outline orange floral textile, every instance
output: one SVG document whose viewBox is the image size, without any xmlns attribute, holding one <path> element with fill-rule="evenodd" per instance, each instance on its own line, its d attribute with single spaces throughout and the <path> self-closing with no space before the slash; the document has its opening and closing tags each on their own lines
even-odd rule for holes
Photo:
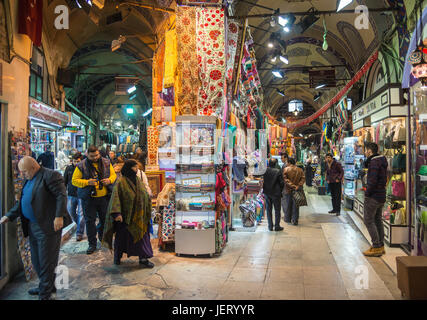
<svg viewBox="0 0 427 320">
<path fill-rule="evenodd" d="M 199 92 L 198 111 L 198 115 L 210 115 L 215 114 L 221 111 L 223 106 L 225 76 L 226 68 L 225 45 L 224 46 L 225 34 L 224 24 L 225 18 L 223 8 L 196 8 L 197 16 L 196 28 L 197 36 L 197 51 L 199 67 L 199 75 L 201 80 L 201 84 Z"/>
<path fill-rule="evenodd" d="M 165 42 L 163 41 L 160 45 L 157 52 L 156 65 L 155 64 L 156 72 L 156 86 L 157 92 L 162 92 L 163 88 L 164 69 L 165 51 Z"/>
<path fill-rule="evenodd" d="M 159 131 L 157 127 L 149 126 L 147 129 L 147 138 L 148 146 L 147 150 L 148 164 L 153 166 L 158 165 L 158 151 L 159 135 Z"/>
<path fill-rule="evenodd" d="M 178 6 L 177 11 L 176 25 L 177 43 L 178 63 L 177 67 L 178 71 L 177 101 L 178 113 L 181 115 L 197 115 L 198 96 L 200 84 L 198 70 L 198 64 L 196 46 L 196 7 L 184 7 Z"/>
</svg>

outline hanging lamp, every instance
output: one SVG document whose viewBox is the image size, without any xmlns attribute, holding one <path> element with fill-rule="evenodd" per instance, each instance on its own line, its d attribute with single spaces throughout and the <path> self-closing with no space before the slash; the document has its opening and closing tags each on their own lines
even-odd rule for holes
<svg viewBox="0 0 427 320">
<path fill-rule="evenodd" d="M 418 34 L 418 23 L 416 28 L 417 36 L 418 40 L 419 38 L 419 43 L 417 47 L 411 54 L 408 59 L 410 63 L 411 63 L 413 67 L 411 72 L 414 77 L 420 80 L 423 86 L 427 86 L 427 45 L 426 47 L 427 42 L 427 38 L 422 41 L 422 34 L 423 26 L 421 7 L 420 8 L 420 17 L 421 23 L 420 30 L 420 34 Z"/>
</svg>

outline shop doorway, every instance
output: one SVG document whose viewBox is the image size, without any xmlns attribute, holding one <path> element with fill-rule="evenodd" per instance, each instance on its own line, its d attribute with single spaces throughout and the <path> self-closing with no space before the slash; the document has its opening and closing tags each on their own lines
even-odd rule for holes
<svg viewBox="0 0 427 320">
<path fill-rule="evenodd" d="M 5 177 L 4 140 L 4 130 L 5 126 L 4 115 L 5 105 L 0 102 L 0 191 L 0 209 L 1 211 L 0 218 L 6 210 L 4 198 L 5 194 Z M 3 279 L 6 275 L 5 268 L 5 226 L 0 226 L 0 290 L 2 286 Z"/>
</svg>

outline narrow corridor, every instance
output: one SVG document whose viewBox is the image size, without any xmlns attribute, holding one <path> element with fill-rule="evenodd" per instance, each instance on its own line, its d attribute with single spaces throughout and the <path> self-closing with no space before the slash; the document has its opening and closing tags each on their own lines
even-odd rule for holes
<svg viewBox="0 0 427 320">
<path fill-rule="evenodd" d="M 89 257 L 85 253 L 87 245 L 86 241 L 76 242 L 72 239 L 61 248 L 60 264 L 67 266 L 69 270 L 69 289 L 58 290 L 57 299 L 71 300 L 82 299 L 245 299 L 400 299 L 400 292 L 397 288 L 396 277 L 381 258 L 365 258 L 360 251 L 369 246 L 362 234 L 353 228 L 346 212 L 339 217 L 328 215 L 330 197 L 324 196 L 320 197 L 309 190 L 308 195 L 309 206 L 301 209 L 300 226 L 287 225 L 282 221 L 284 232 L 269 232 L 265 223 L 261 224 L 255 233 L 239 232 L 230 232 L 230 239 L 224 251 L 220 256 L 212 258 L 190 257 L 178 257 L 173 253 L 155 251 L 155 256 L 152 260 L 155 264 L 155 269 L 139 269 L 137 259 L 123 259 L 122 265 L 114 267 L 112 255 L 105 248 Z M 0 299 L 36 299 L 26 294 L 27 290 L 35 285 L 35 281 L 26 283 L 23 275 L 14 280 L 0 292 Z M 369 284 L 367 289 L 355 287 L 361 271 L 368 271 Z"/>
</svg>

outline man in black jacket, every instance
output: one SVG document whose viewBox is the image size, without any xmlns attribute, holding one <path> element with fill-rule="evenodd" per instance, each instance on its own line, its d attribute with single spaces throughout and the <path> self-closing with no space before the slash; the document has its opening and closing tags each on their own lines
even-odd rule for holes
<svg viewBox="0 0 427 320">
<path fill-rule="evenodd" d="M 49 145 L 46 146 L 46 151 L 38 156 L 37 161 L 42 166 L 46 168 L 54 170 L 55 162 L 55 157 L 53 152 L 51 152 L 51 146 Z"/>
<path fill-rule="evenodd" d="M 271 158 L 267 169 L 264 175 L 263 191 L 264 193 L 267 205 L 267 209 L 268 227 L 270 231 L 273 231 L 273 226 L 272 211 L 274 205 L 275 213 L 275 231 L 282 231 L 283 227 L 280 226 L 281 208 L 281 201 L 282 191 L 284 186 L 284 182 L 283 177 L 281 170 L 276 168 L 277 166 L 277 159 Z"/>
<path fill-rule="evenodd" d="M 77 192 L 77 188 L 72 183 L 72 177 L 75 169 L 77 165 L 82 159 L 81 153 L 76 153 L 73 157 L 72 164 L 68 166 L 65 170 L 64 175 L 64 179 L 68 194 L 68 200 L 67 207 L 70 214 L 77 226 L 76 237 L 76 241 L 82 241 L 85 229 L 85 220 L 83 215 L 82 202 L 78 197 Z"/>
<path fill-rule="evenodd" d="M 364 222 L 372 239 L 372 246 L 366 251 L 362 253 L 366 256 L 372 256 L 379 257 L 385 253 L 384 244 L 384 228 L 382 218 L 382 211 L 386 198 L 387 169 L 388 165 L 386 157 L 378 154 L 378 145 L 374 143 L 368 143 L 366 146 L 366 154 L 367 158 L 365 166 L 368 168 L 367 179 L 367 184 L 365 193 L 364 210 Z"/>
<path fill-rule="evenodd" d="M 71 219 L 68 214 L 66 206 L 67 201 L 65 184 L 62 176 L 59 172 L 41 167 L 32 157 L 27 156 L 20 160 L 18 167 L 25 178 L 25 182 L 20 199 L 12 209 L 0 220 L 0 224 L 12 221 L 19 217 L 21 218 L 24 236 L 29 236 L 32 262 L 40 281 L 39 286 L 28 291 L 30 295 L 39 295 L 39 300 L 52 300 L 51 294 L 56 291 L 55 286 L 55 269 L 58 263 L 59 252 L 60 248 L 62 229 L 71 223 Z"/>
</svg>

